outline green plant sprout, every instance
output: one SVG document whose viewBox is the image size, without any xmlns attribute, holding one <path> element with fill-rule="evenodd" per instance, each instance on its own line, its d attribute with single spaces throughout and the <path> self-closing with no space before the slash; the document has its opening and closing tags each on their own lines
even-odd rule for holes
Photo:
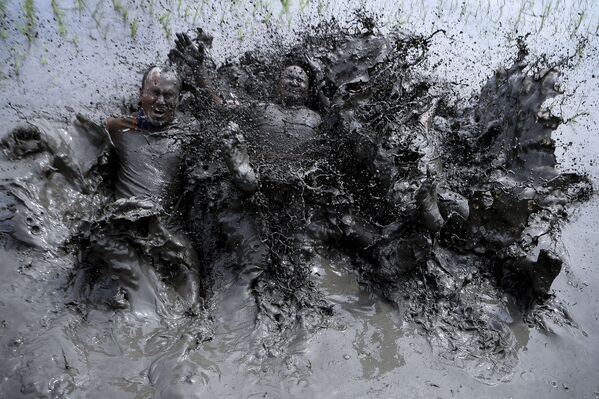
<svg viewBox="0 0 599 399">
<path fill-rule="evenodd" d="M 6 13 L 6 0 L 0 0 L 0 27 L 2 27 L 0 31 L 0 39 L 5 40 L 9 39 L 8 38 L 8 32 L 7 30 L 3 28 L 5 26 L 7 14 Z"/>
<path fill-rule="evenodd" d="M 24 34 L 27 38 L 29 43 L 31 43 L 35 37 L 36 31 L 36 19 L 33 0 L 25 0 L 23 4 L 23 10 L 25 15 L 26 23 L 22 30 Z"/>
<path fill-rule="evenodd" d="M 131 38 L 135 40 L 137 36 L 138 28 L 138 19 L 136 18 L 130 22 L 130 32 Z"/>
<path fill-rule="evenodd" d="M 121 4 L 120 0 L 112 0 L 112 4 L 115 11 L 122 17 L 123 23 L 127 23 L 128 21 L 128 9 Z"/>
<path fill-rule="evenodd" d="M 578 18 L 575 22 L 573 28 L 573 29 L 570 35 L 572 38 L 576 34 L 579 29 L 582 22 L 586 14 L 586 9 L 583 10 L 579 12 L 578 13 Z"/>
<path fill-rule="evenodd" d="M 170 11 L 165 11 L 164 13 L 159 16 L 159 21 L 163 28 L 165 32 L 165 34 L 168 40 L 170 40 L 172 34 L 170 26 L 170 18 L 171 16 Z"/>
<path fill-rule="evenodd" d="M 66 30 L 63 19 L 64 14 L 63 13 L 58 4 L 58 0 L 51 0 L 51 8 L 58 26 L 58 31 L 60 36 L 63 37 L 66 35 Z"/>
<path fill-rule="evenodd" d="M 307 6 L 309 5 L 310 1 L 311 0 L 300 0 L 299 3 L 299 10 L 301 15 L 303 15 Z"/>
<path fill-rule="evenodd" d="M 547 18 L 550 14 L 551 9 L 553 1 L 554 0 L 549 0 L 545 6 L 541 15 L 541 20 L 539 28 L 537 32 L 538 32 L 542 31 L 545 25 Z"/>
<path fill-rule="evenodd" d="M 291 0 L 280 0 L 282 7 L 282 13 L 285 14 L 289 14 L 290 10 Z"/>
<path fill-rule="evenodd" d="M 85 7 L 85 0 L 74 0 L 74 8 L 80 13 L 82 12 Z"/>
</svg>

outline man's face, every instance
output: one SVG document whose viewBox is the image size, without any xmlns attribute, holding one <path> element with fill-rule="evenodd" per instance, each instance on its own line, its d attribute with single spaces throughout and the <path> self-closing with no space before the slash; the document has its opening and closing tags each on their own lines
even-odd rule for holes
<svg viewBox="0 0 599 399">
<path fill-rule="evenodd" d="M 305 104 L 308 98 L 309 80 L 305 71 L 300 66 L 290 66 L 283 71 L 277 85 L 277 93 L 280 99 L 284 104 L 291 105 L 301 105 Z"/>
<path fill-rule="evenodd" d="M 141 103 L 143 111 L 151 124 L 158 126 L 164 126 L 173 121 L 178 104 L 180 89 L 179 83 L 176 77 L 173 73 L 163 71 L 158 67 L 151 70 L 146 77 L 145 83 L 141 92 Z"/>
</svg>

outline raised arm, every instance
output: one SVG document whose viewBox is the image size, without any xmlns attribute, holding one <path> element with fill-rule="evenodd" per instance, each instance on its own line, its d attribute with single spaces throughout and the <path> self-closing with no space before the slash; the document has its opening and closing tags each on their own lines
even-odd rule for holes
<svg viewBox="0 0 599 399">
<path fill-rule="evenodd" d="M 191 86 L 196 90 L 202 90 L 208 93 L 213 102 L 218 105 L 222 105 L 222 100 L 215 89 L 207 74 L 205 65 L 206 53 L 206 43 L 211 41 L 211 38 L 205 34 L 201 28 L 198 28 L 196 40 L 192 41 L 187 33 L 176 33 L 175 48 L 170 51 L 168 57 L 178 68 L 183 78 L 184 82 Z"/>
</svg>

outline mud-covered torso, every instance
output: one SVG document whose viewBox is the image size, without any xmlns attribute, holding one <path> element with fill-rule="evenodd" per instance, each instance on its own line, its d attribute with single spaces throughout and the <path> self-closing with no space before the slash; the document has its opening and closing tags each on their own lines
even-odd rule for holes
<svg viewBox="0 0 599 399">
<path fill-rule="evenodd" d="M 153 199 L 162 205 L 172 202 L 176 195 L 179 180 L 183 154 L 185 131 L 179 124 L 172 124 L 162 129 L 140 128 L 136 116 L 110 119 L 107 124 L 108 131 L 118 160 L 118 167 L 115 188 L 116 198 L 125 198 L 136 197 Z"/>
<path fill-rule="evenodd" d="M 256 105 L 256 131 L 254 137 L 249 138 L 250 144 L 258 148 L 261 155 L 266 162 L 281 161 L 291 161 L 304 159 L 315 145 L 321 139 L 318 130 L 321 120 L 320 114 L 305 107 L 283 107 L 276 104 L 269 103 Z"/>
</svg>

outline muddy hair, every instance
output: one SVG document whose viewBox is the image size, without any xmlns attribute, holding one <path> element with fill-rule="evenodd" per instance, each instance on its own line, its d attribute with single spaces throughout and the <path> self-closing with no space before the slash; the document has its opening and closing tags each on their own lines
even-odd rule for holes
<svg viewBox="0 0 599 399">
<path fill-rule="evenodd" d="M 149 74 L 153 69 L 158 68 L 162 71 L 160 72 L 172 73 L 175 77 L 180 91 L 182 91 L 183 85 L 183 81 L 176 69 L 168 65 L 152 64 L 147 67 L 142 76 L 141 87 L 141 91 L 143 92 L 147 78 Z"/>
</svg>

